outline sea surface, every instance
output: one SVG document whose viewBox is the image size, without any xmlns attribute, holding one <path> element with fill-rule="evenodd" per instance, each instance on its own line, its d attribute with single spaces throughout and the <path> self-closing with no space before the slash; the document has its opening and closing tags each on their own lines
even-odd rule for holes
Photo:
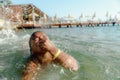
<svg viewBox="0 0 120 80">
<path fill-rule="evenodd" d="M 60 49 L 73 56 L 78 62 L 79 66 L 79 70 L 75 72 L 67 70 L 62 67 L 58 65 L 49 65 L 45 70 L 38 72 L 38 76 L 37 79 L 40 80 L 120 80 L 120 26 L 108 26 L 106 27 L 79 27 L 65 28 L 61 28 L 41 29 L 24 29 L 16 31 L 14 31 L 10 29 L 4 29 L 0 30 L 0 80 L 21 80 L 21 75 L 26 61 L 30 54 L 28 42 L 31 34 L 36 31 L 41 31 L 45 32 L 53 43 Z"/>
</svg>

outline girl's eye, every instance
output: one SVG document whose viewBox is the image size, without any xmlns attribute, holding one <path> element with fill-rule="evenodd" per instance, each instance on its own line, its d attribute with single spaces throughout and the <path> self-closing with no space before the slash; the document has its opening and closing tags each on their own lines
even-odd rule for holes
<svg viewBox="0 0 120 80">
<path fill-rule="evenodd" d="M 33 37 L 32 36 L 32 40 L 35 40 L 37 38 Z"/>
</svg>

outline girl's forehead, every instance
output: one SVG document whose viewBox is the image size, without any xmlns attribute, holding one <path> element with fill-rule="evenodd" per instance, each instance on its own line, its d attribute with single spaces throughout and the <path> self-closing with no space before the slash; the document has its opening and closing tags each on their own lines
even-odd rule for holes
<svg viewBox="0 0 120 80">
<path fill-rule="evenodd" d="M 38 36 L 43 36 L 45 35 L 41 32 L 37 32 L 33 35 L 37 37 Z"/>
<path fill-rule="evenodd" d="M 35 38 L 39 38 L 44 39 L 45 38 L 45 34 L 41 32 L 38 32 L 34 34 L 33 37 Z"/>
</svg>

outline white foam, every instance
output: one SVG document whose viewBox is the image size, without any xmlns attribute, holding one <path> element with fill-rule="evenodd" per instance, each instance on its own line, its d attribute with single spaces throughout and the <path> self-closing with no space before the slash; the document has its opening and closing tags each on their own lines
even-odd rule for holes
<svg viewBox="0 0 120 80">
<path fill-rule="evenodd" d="M 2 29 L 0 32 L 0 36 L 1 34 L 0 39 L 9 38 L 16 38 L 17 37 L 15 33 L 16 32 L 10 29 Z"/>
<path fill-rule="evenodd" d="M 16 32 L 10 29 L 2 29 L 0 32 L 0 44 L 2 44 L 6 43 L 6 40 L 11 39 L 16 39 L 17 37 L 15 33 Z M 7 43 L 8 43 L 8 42 L 7 41 Z"/>
</svg>

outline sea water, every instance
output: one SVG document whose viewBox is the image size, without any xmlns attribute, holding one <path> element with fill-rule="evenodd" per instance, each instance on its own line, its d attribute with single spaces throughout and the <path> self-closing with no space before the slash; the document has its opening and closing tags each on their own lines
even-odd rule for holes
<svg viewBox="0 0 120 80">
<path fill-rule="evenodd" d="M 41 29 L 26 29 L 28 30 L 23 29 L 21 30 L 15 31 L 8 29 L 4 29 L 0 30 L 0 80 L 21 80 L 21 75 L 26 61 L 30 54 L 29 48 L 29 44 L 28 44 L 30 36 L 34 31 L 42 31 L 46 33 L 50 39 L 56 46 L 57 47 L 69 54 L 73 56 L 78 62 L 79 68 L 77 72 L 70 71 L 58 65 L 53 65 L 53 64 L 49 66 L 44 70 L 43 71 L 39 71 L 38 74 L 37 80 L 120 80 L 120 26 L 108 26 L 106 27 L 81 27 L 65 28 L 61 28 Z"/>
</svg>

